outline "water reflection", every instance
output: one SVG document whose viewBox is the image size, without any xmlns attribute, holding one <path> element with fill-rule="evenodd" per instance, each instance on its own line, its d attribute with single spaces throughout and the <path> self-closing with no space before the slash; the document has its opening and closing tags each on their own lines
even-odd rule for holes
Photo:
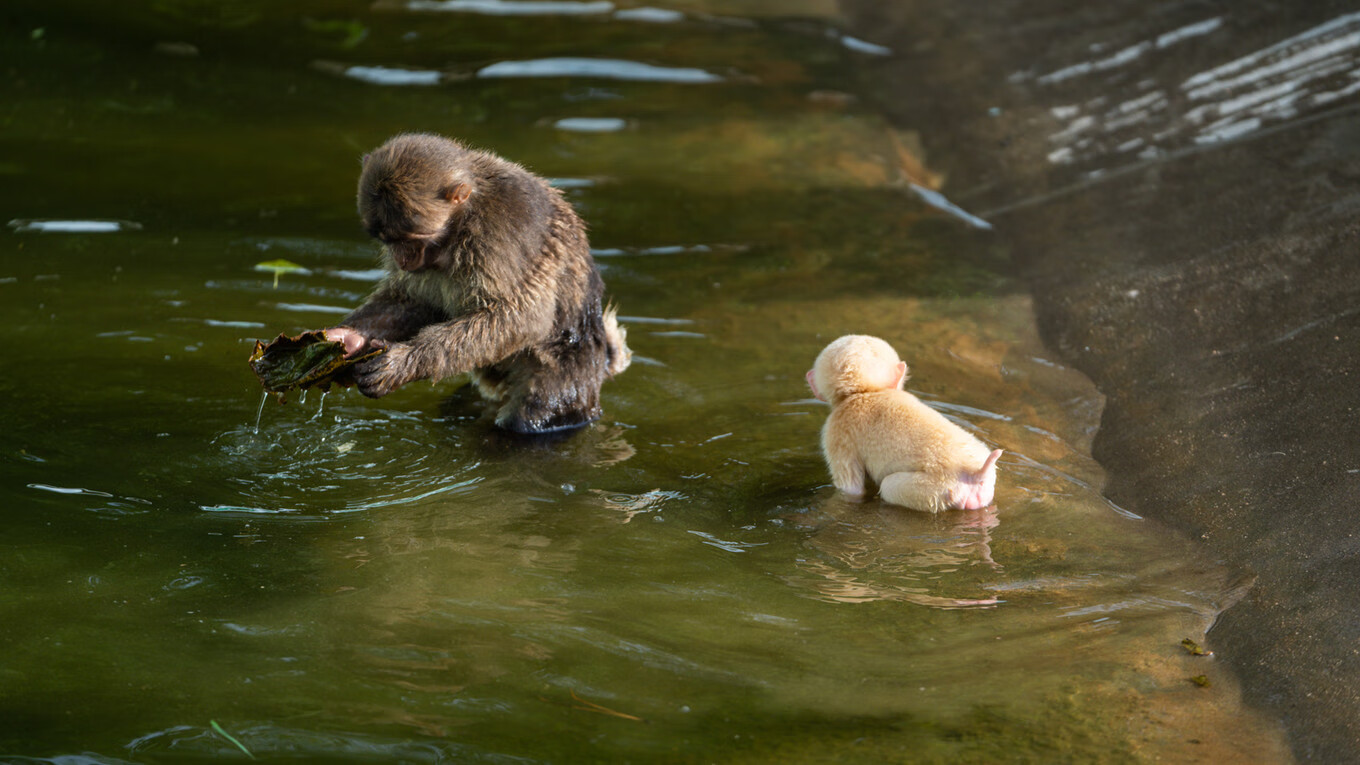
<svg viewBox="0 0 1360 765">
<path fill-rule="evenodd" d="M 1019 72 L 1012 78 L 1019 82 L 1033 77 L 1038 84 L 1059 89 L 1090 86 L 1089 77 L 1108 75 L 1097 96 L 1078 102 L 1054 106 L 1050 111 L 1061 127 L 1048 137 L 1053 147 L 1047 158 L 1055 164 L 1071 164 L 1101 158 L 1106 169 L 1119 155 L 1149 161 L 1195 144 L 1208 144 L 1232 140 L 1307 114 L 1360 90 L 1360 13 L 1344 14 L 1307 30 L 1173 83 L 1158 78 L 1155 62 L 1141 61 L 1205 36 L 1233 34 L 1217 16 L 1172 28 L 1156 37 L 1131 44 L 1088 61 L 1078 62 L 1035 77 L 1032 72 Z M 1118 72 L 1138 61 L 1147 76 L 1134 82 Z"/>
<path fill-rule="evenodd" d="M 616 132 L 627 127 L 627 121 L 619 118 L 564 118 L 554 121 L 553 126 L 557 129 L 572 132 L 595 133 L 603 133 Z"/>
<path fill-rule="evenodd" d="M 951 512 L 937 516 L 906 512 L 877 503 L 862 507 L 842 499 L 829 501 L 822 509 L 816 532 L 806 543 L 815 553 L 799 561 L 799 569 L 820 579 L 790 580 L 810 587 L 821 596 L 838 603 L 863 603 L 881 600 L 900 600 L 927 607 L 947 609 L 997 605 L 1002 600 L 995 595 L 986 593 L 986 584 L 961 571 L 977 564 L 996 570 L 1000 566 L 992 559 L 991 532 L 1000 522 L 996 506 L 970 511 Z M 973 597 L 943 594 L 954 588 L 973 591 Z"/>
<path fill-rule="evenodd" d="M 420 12 L 466 13 L 499 16 L 587 16 L 610 15 L 617 20 L 660 24 L 682 22 L 686 17 L 684 12 L 673 9 L 653 7 L 616 8 L 615 4 L 606 0 L 380 0 L 374 7 L 391 10 L 403 9 Z"/>
<path fill-rule="evenodd" d="M 669 67 L 628 60 L 595 58 L 557 57 L 553 58 L 498 62 L 477 70 L 476 77 L 484 78 L 584 77 L 645 82 L 660 82 L 690 84 L 699 84 L 722 82 L 723 78 L 702 69 L 686 67 Z"/>
<path fill-rule="evenodd" d="M 279 311 L 315 314 L 324 314 L 345 315 L 353 311 L 351 307 L 332 305 L 281 302 L 274 304 L 274 308 Z"/>
<path fill-rule="evenodd" d="M 408 86 L 433 86 L 474 77 L 484 79 L 553 78 L 584 78 L 641 82 L 687 84 L 721 83 L 726 78 L 700 68 L 664 66 L 629 60 L 575 57 L 554 58 L 501 61 L 485 66 L 470 73 L 452 72 L 384 65 L 348 65 L 326 60 L 315 60 L 312 66 L 319 71 L 334 74 L 373 85 L 403 87 Z"/>
<path fill-rule="evenodd" d="M 843 46 L 851 50 L 857 52 L 877 56 L 890 56 L 893 52 L 890 48 L 846 35 L 839 35 L 838 38 Z"/>
<path fill-rule="evenodd" d="M 105 497 L 113 497 L 110 493 L 90 489 L 75 487 L 65 487 L 51 486 L 44 484 L 35 483 L 28 484 L 28 488 L 52 492 L 60 494 L 68 494 L 92 496 Z"/>
<path fill-rule="evenodd" d="M 242 485 L 239 495 L 230 501 L 202 505 L 204 511 L 225 515 L 284 515 L 319 518 L 332 513 L 347 513 L 420 502 L 432 497 L 466 493 L 482 480 L 475 464 L 445 464 L 439 459 L 449 445 L 422 451 L 418 442 L 408 440 L 409 448 L 401 449 L 382 443 L 381 435 L 395 422 L 412 422 L 413 414 L 391 411 L 377 412 L 375 416 L 355 410 L 352 404 L 333 405 L 328 416 L 323 416 L 326 396 L 321 395 L 314 411 L 303 411 L 306 399 L 262 413 L 257 428 L 247 426 L 221 434 L 213 440 L 226 463 L 238 466 L 242 472 L 233 482 Z M 299 420 L 305 418 L 309 425 L 301 426 Z"/>
<path fill-rule="evenodd" d="M 946 212 L 962 220 L 971 226 L 984 230 L 989 230 L 993 227 L 989 222 L 961 208 L 949 200 L 942 194 L 937 191 L 912 183 L 908 185 L 911 191 L 931 206 Z"/>
<path fill-rule="evenodd" d="M 419 11 L 470 13 L 493 15 L 588 15 L 608 13 L 614 9 L 614 4 L 605 0 L 586 1 L 568 0 L 406 0 L 405 7 L 411 10 Z"/>
<path fill-rule="evenodd" d="M 1096 72 L 1104 71 L 1131 64 L 1145 54 L 1156 49 L 1163 49 L 1192 38 L 1208 34 L 1218 29 L 1222 23 L 1221 17 L 1215 17 L 1206 20 L 1186 25 L 1159 35 L 1153 39 L 1140 42 L 1122 49 L 1113 54 L 1091 61 L 1082 62 L 1039 76 L 1036 80 L 1042 84 L 1051 84 Z M 1093 50 L 1104 50 L 1105 45 L 1093 46 Z"/>
<path fill-rule="evenodd" d="M 131 221 L 109 220 L 52 220 L 16 219 L 10 221 L 8 226 L 18 232 L 72 233 L 76 234 L 109 233 L 123 231 L 133 231 L 141 229 L 141 224 Z"/>
<path fill-rule="evenodd" d="M 407 69 L 383 66 L 351 66 L 343 69 L 342 75 L 371 84 L 390 86 L 429 86 L 438 85 L 444 79 L 444 75 L 437 71 Z"/>
<path fill-rule="evenodd" d="M 667 503 L 687 499 L 684 495 L 678 492 L 654 489 L 640 494 L 628 494 L 593 490 L 604 500 L 606 507 L 617 510 L 622 513 L 622 523 L 629 523 L 639 516 L 646 516 L 660 512 Z M 665 520 L 658 515 L 656 520 Z"/>
<path fill-rule="evenodd" d="M 284 757 L 299 751 L 325 752 L 331 757 L 341 760 L 428 763 L 495 760 L 488 753 L 450 742 L 416 742 L 397 737 L 369 736 L 350 733 L 326 732 L 266 723 L 233 725 L 229 735 L 239 740 L 254 757 L 274 755 Z M 208 726 L 177 726 L 138 737 L 127 744 L 128 754 L 141 760 L 154 761 L 169 758 L 230 758 L 242 756 L 239 748 Z M 124 760 L 94 757 L 89 762 L 113 765 Z"/>
<path fill-rule="evenodd" d="M 685 19 L 685 14 L 678 10 L 650 7 L 639 7 L 635 8 L 621 9 L 615 12 L 614 19 L 651 23 L 676 23 Z"/>
</svg>

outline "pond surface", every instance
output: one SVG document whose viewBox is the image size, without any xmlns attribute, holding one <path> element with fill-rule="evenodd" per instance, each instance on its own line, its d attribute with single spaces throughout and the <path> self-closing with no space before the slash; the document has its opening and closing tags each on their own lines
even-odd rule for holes
<svg viewBox="0 0 1360 765">
<path fill-rule="evenodd" d="M 0 47 L 9 98 L 0 107 L 0 212 L 16 221 L 0 235 L 0 318 L 10 330 L 0 499 L 0 757 L 92 762 L 170 762 L 223 757 L 366 762 L 1288 760 L 1276 727 L 1240 707 L 1233 676 L 1185 650 L 1250 583 L 1184 540 L 1107 502 L 1088 450 L 1102 402 L 1087 380 L 1050 359 L 1037 341 L 1029 305 L 982 221 L 951 205 L 911 133 L 891 127 L 854 97 L 863 58 L 892 53 L 841 35 L 827 4 L 379 3 L 232 4 L 163 0 L 132 5 L 17 3 Z M 360 154 L 400 130 L 436 130 L 501 153 L 556 181 L 589 222 L 598 261 L 636 353 L 632 368 L 604 388 L 605 419 L 561 442 L 528 444 L 492 430 L 482 404 L 456 381 L 413 385 L 377 402 L 346 390 L 265 405 L 245 361 L 255 339 L 331 324 L 363 298 L 376 278 L 377 248 L 362 235 L 352 204 Z M 810 397 L 802 376 L 823 344 L 852 331 L 888 338 L 913 367 L 909 388 L 1005 454 L 995 508 L 933 517 L 836 495 L 817 449 L 825 408 Z M 279 258 L 304 268 L 277 276 L 256 264 Z"/>
</svg>

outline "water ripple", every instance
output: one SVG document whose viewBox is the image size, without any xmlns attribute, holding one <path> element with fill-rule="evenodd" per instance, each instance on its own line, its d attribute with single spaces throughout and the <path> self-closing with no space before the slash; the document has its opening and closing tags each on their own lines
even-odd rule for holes
<svg viewBox="0 0 1360 765">
<path fill-rule="evenodd" d="M 556 129 L 571 132 L 598 133 L 615 132 L 620 131 L 627 127 L 627 121 L 620 118 L 579 118 L 564 118 L 556 120 L 553 125 Z"/>
<path fill-rule="evenodd" d="M 482 78 L 582 77 L 636 81 L 680 83 L 709 83 L 722 82 L 723 78 L 701 69 L 695 68 L 658 66 L 640 62 L 620 59 L 561 57 L 499 62 L 480 69 L 475 76 Z"/>
<path fill-rule="evenodd" d="M 410 0 L 405 4 L 408 9 L 415 11 L 467 13 L 487 15 L 590 15 L 605 14 L 614 10 L 614 4 L 605 0 L 582 1 L 566 0 Z"/>
<path fill-rule="evenodd" d="M 1066 165 L 1111 156 L 1150 161 L 1189 146 L 1219 143 L 1249 136 L 1273 124 L 1285 122 L 1360 93 L 1360 12 L 1339 16 L 1303 32 L 1182 79 L 1179 83 L 1159 82 L 1155 74 L 1139 79 L 1130 77 L 1116 78 L 1113 74 L 1148 55 L 1193 38 L 1220 32 L 1224 27 L 1221 16 L 1200 21 L 1123 48 L 1109 56 L 1064 67 L 1036 78 L 1040 85 L 1060 86 L 1095 73 L 1109 72 L 1113 75 L 1101 95 L 1083 103 L 1055 106 L 1050 110 L 1060 125 L 1050 136 L 1049 162 Z M 1016 74 L 1011 79 L 1023 82 L 1029 75 Z M 1143 67 L 1155 73 L 1155 60 Z"/>
<path fill-rule="evenodd" d="M 393 86 L 430 86 L 439 84 L 444 77 L 441 72 L 430 70 L 417 70 L 379 66 L 350 66 L 342 71 L 345 76 L 372 84 Z"/>
<path fill-rule="evenodd" d="M 83 219 L 14 219 L 7 224 L 17 232 L 74 233 L 107 233 L 139 230 L 143 227 L 137 222 L 117 220 Z"/>
</svg>

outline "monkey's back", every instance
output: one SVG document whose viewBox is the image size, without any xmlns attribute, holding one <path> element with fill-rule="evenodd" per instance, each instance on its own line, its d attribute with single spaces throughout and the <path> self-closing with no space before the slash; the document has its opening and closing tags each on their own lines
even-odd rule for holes
<svg viewBox="0 0 1360 765">
<path fill-rule="evenodd" d="M 835 430 L 857 434 L 857 448 L 866 472 L 876 484 L 889 474 L 906 471 L 926 473 L 943 479 L 956 477 L 961 471 L 975 471 L 981 468 L 991 452 L 982 442 L 909 393 L 899 390 L 885 390 L 849 396 L 835 407 L 826 424 L 828 433 Z"/>
<path fill-rule="evenodd" d="M 561 193 L 536 176 L 529 176 L 549 210 L 547 224 L 535 241 L 523 241 L 530 250 L 518 289 L 506 297 L 522 304 L 521 317 L 533 324 L 526 347 L 499 364 L 475 371 L 482 392 L 499 389 L 501 380 L 513 381 L 497 421 L 502 427 L 523 432 L 540 432 L 578 426 L 601 416 L 600 388 L 605 379 L 627 368 L 631 355 L 614 313 L 603 306 L 604 284 L 590 251 L 585 224 Z"/>
</svg>

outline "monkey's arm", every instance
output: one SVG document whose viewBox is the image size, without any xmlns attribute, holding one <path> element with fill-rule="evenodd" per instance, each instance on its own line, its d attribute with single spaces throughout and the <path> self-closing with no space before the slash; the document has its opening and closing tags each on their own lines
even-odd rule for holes
<svg viewBox="0 0 1360 765">
<path fill-rule="evenodd" d="M 372 340 L 381 340 L 389 342 L 402 342 L 412 337 L 423 327 L 447 318 L 446 314 L 427 304 L 413 300 L 402 291 L 381 287 L 361 305 L 340 322 L 337 326 L 351 329 Z"/>
<path fill-rule="evenodd" d="M 855 442 L 846 424 L 835 418 L 833 413 L 823 430 L 823 449 L 833 482 L 837 489 L 854 498 L 862 497 L 865 492 L 865 477 L 864 466 L 859 456 Z"/>
<path fill-rule="evenodd" d="M 524 348 L 546 331 L 529 316 L 519 312 L 485 309 L 448 321 L 426 326 L 407 342 L 395 343 L 383 354 L 357 366 L 354 376 L 361 392 L 370 397 L 380 397 L 413 380 L 429 378 L 436 380 L 496 363 Z"/>
<path fill-rule="evenodd" d="M 388 343 L 404 341 L 412 337 L 423 327 L 444 318 L 442 314 L 435 309 L 411 300 L 400 292 L 382 287 L 337 325 L 326 329 L 327 337 L 332 340 L 343 342 L 348 356 L 371 347 L 385 347 Z"/>
</svg>

